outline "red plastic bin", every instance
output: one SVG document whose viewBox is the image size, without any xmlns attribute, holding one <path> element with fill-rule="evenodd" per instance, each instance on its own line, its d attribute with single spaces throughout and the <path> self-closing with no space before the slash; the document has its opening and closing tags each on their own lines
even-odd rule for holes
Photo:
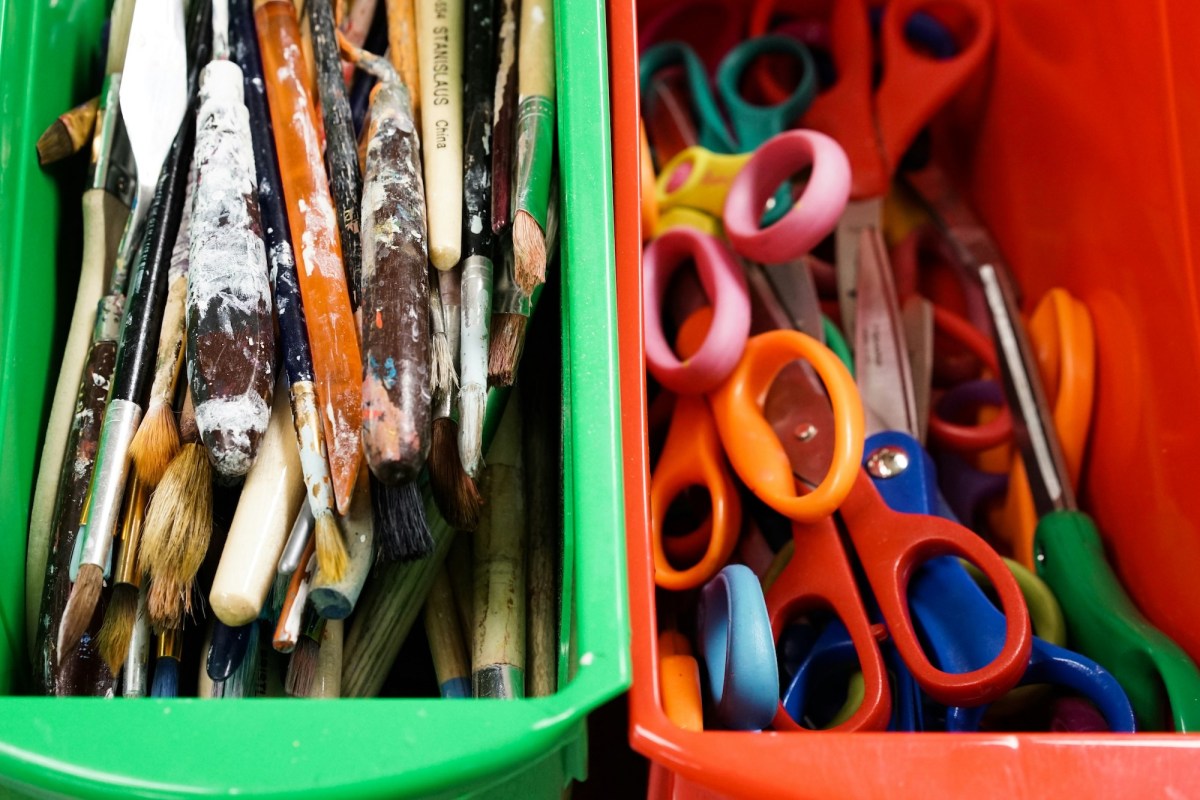
<svg viewBox="0 0 1200 800">
<path fill-rule="evenodd" d="M 1193 42 L 1200 29 L 1200 4 L 1187 0 L 1095 4 L 1002 0 L 995 2 L 997 35 L 987 74 L 941 121 L 937 139 L 946 165 L 992 230 L 1026 293 L 1035 300 L 1050 286 L 1064 286 L 1085 301 L 1094 318 L 1100 365 L 1092 440 L 1083 483 L 1083 501 L 1096 517 L 1119 575 L 1145 614 L 1200 661 L 1200 594 L 1195 577 L 1200 558 L 1200 492 L 1195 490 L 1195 453 L 1200 452 L 1200 416 L 1190 408 L 1200 395 L 1200 152 L 1200 66 Z M 821 797 L 948 796 L 1009 798 L 1027 796 L 1186 796 L 1200 788 L 1200 737 L 1165 734 L 1109 735 L 1025 734 L 880 734 L 687 732 L 673 725 L 662 711 L 657 665 L 653 570 L 649 538 L 645 365 L 642 349 L 641 253 L 637 65 L 637 2 L 610 0 L 609 9 L 614 145 L 619 345 L 634 680 L 630 698 L 630 743 L 655 762 L 651 796 Z"/>
</svg>

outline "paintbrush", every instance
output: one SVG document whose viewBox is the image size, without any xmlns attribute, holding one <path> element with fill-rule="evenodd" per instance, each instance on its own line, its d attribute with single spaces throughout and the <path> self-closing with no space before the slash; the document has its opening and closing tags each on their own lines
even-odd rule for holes
<svg viewBox="0 0 1200 800">
<path fill-rule="evenodd" d="M 64 608 L 71 588 L 71 565 L 78 533 L 80 516 L 89 485 L 111 374 L 116 361 L 117 339 L 120 326 L 120 299 L 108 298 L 96 321 L 93 345 L 85 365 L 84 375 L 91 379 L 81 382 L 67 447 L 68 456 L 63 465 L 48 555 L 45 565 L 40 610 L 33 608 L 37 622 L 34 657 L 34 677 L 39 692 L 61 696 L 83 694 L 107 694 L 112 693 L 115 675 L 101 659 L 95 658 L 89 635 L 97 630 L 90 625 L 80 645 L 68 657 L 60 659 L 57 654 L 58 634 Z M 89 665 L 96 675 L 87 675 Z"/>
<path fill-rule="evenodd" d="M 180 422 L 181 439 L 184 443 L 180 452 L 168 467 L 147 508 L 138 560 L 138 571 L 151 579 L 148 607 L 150 618 L 157 630 L 168 627 L 191 609 L 192 583 L 206 556 L 213 529 L 211 470 L 208 457 L 199 439 L 190 391 L 185 400 Z"/>
<path fill-rule="evenodd" d="M 286 694 L 293 697 L 307 697 L 311 691 L 316 675 L 320 649 L 320 639 L 323 633 L 325 620 L 310 608 L 305 610 L 301 633 L 290 655 L 284 686 Z"/>
<path fill-rule="evenodd" d="M 434 395 L 431 454 L 428 460 L 428 470 L 431 493 L 441 513 L 456 529 L 473 531 L 478 523 L 481 501 L 475 482 L 464 470 L 460 460 L 457 438 L 458 425 L 453 416 L 455 393 L 452 385 L 450 390 Z M 443 314 L 444 304 L 431 290 L 431 313 L 436 339 L 439 327 L 453 351 L 458 351 L 458 324 L 447 330 L 448 314 Z M 444 275 L 453 275 L 455 271 L 447 271 Z"/>
<path fill-rule="evenodd" d="M 98 645 L 101 656 L 114 674 L 118 673 L 128 654 L 137 612 L 138 596 L 141 580 L 137 567 L 137 556 L 143 525 L 149 489 L 141 479 L 135 468 L 126 486 L 125 506 L 117 544 L 118 548 L 111 595 L 103 624 L 98 635 Z"/>
<path fill-rule="evenodd" d="M 312 358 L 287 215 L 281 192 L 281 183 L 266 98 L 250 0 L 234 0 L 231 38 L 235 57 L 243 67 L 245 96 L 251 122 L 251 136 L 258 176 L 260 208 L 272 277 L 283 362 L 289 385 L 294 428 L 309 504 L 315 517 L 319 518 L 323 545 L 318 557 L 329 571 L 345 558 L 345 549 L 334 518 L 335 499 L 331 480 L 322 421 L 315 390 Z M 284 517 L 284 524 L 296 515 L 292 514 Z"/>
<path fill-rule="evenodd" d="M 561 441 L 561 348 L 557 337 L 539 336 L 531 346 L 518 380 L 521 387 L 520 402 L 524 434 L 522 443 L 527 539 L 527 600 L 526 669 L 528 697 L 553 695 L 557 686 L 559 643 L 558 629 L 560 612 L 561 530 L 559 502 L 562 478 Z M 549 310 L 557 310 L 557 298 L 549 296 Z M 551 284 L 546 294 L 553 295 L 556 286 Z"/>
<path fill-rule="evenodd" d="M 263 438 L 258 459 L 247 476 L 220 558 L 209 594 L 209 603 L 217 618 L 229 626 L 245 625 L 259 616 L 275 576 L 276 567 L 292 524 L 304 503 L 306 493 L 292 419 L 285 393 L 281 384 L 276 390 L 270 423 Z"/>
<path fill-rule="evenodd" d="M 430 385 L 433 396 L 454 394 L 458 385 L 458 345 L 461 328 L 461 264 L 444 271 L 432 270 L 436 274 L 431 277 L 431 286 L 436 279 L 436 299 L 432 300 L 430 306 L 431 323 L 435 332 L 431 339 L 431 372 Z M 440 324 L 441 335 L 436 334 Z"/>
<path fill-rule="evenodd" d="M 515 150 L 513 139 L 515 130 L 514 124 L 517 101 L 517 47 L 520 0 L 499 0 L 502 7 L 500 14 L 493 105 L 492 146 L 492 193 L 491 220 L 493 232 L 499 236 L 510 227 L 511 217 L 512 157 Z"/>
<path fill-rule="evenodd" d="M 100 97 L 96 96 L 59 115 L 37 139 L 36 148 L 39 164 L 44 167 L 79 152 L 92 139 Z"/>
<path fill-rule="evenodd" d="M 491 189 L 490 130 L 493 100 L 493 0 L 469 0 L 469 23 L 467 27 L 464 95 L 465 117 L 463 194 L 464 198 L 462 245 L 464 257 L 462 265 L 462 318 L 459 356 L 461 373 L 459 404 L 460 419 L 458 448 L 462 466 L 472 478 L 477 477 L 482 464 L 482 430 L 486 401 L 489 348 L 488 330 L 491 314 L 491 292 L 493 280 L 493 239 L 490 215 Z"/>
<path fill-rule="evenodd" d="M 489 464 L 484 474 L 483 486 L 487 510 L 475 535 L 475 585 L 476 627 L 473 638 L 472 689 L 473 696 L 512 699 L 525 697 L 526 593 L 526 520 L 521 450 L 522 428 L 519 404 L 511 396 L 488 454 Z"/>
<path fill-rule="evenodd" d="M 375 541 L 371 499 L 371 482 L 365 470 L 360 475 L 349 513 L 342 520 L 348 547 L 348 565 L 340 577 L 334 578 L 320 569 L 313 580 L 309 596 L 312 607 L 323 617 L 333 619 L 343 619 L 349 616 L 354 609 L 375 559 Z"/>
<path fill-rule="evenodd" d="M 187 352 L 189 381 L 198 429 L 218 476 L 228 483 L 243 478 L 256 457 L 260 441 L 270 419 L 275 343 L 267 260 L 263 240 L 248 110 L 243 101 L 243 73 L 237 64 L 229 60 L 229 0 L 213 0 L 213 60 L 203 68 L 194 160 L 196 182 L 191 219 L 187 314 Z"/>
<path fill-rule="evenodd" d="M 130 445 L 130 459 L 148 489 L 157 486 L 170 462 L 178 453 L 180 446 L 179 433 L 172 404 L 179 373 L 183 364 L 189 265 L 190 221 L 195 175 L 194 170 L 187 186 L 179 231 L 172 251 L 168 277 L 168 292 L 159 336 L 155 370 L 146 412 Z"/>
<path fill-rule="evenodd" d="M 415 482 L 393 486 L 373 481 L 371 491 L 373 522 L 377 545 L 381 559 L 389 562 L 419 560 L 429 555 L 434 546 L 420 492 Z"/>
<path fill-rule="evenodd" d="M 122 307 L 119 300 L 103 298 L 106 283 L 114 267 L 118 243 L 128 215 L 134 189 L 132 154 L 119 120 L 118 105 L 122 70 L 134 4 L 132 0 L 115 0 L 110 18 L 108 51 L 99 109 L 93 132 L 88 183 L 82 197 L 83 249 L 77 294 L 65 345 L 58 367 L 58 376 L 43 441 L 30 516 L 26 553 L 26 629 L 30 638 L 39 629 L 38 610 L 47 564 L 47 552 L 53 524 L 65 462 L 75 453 L 68 445 L 76 399 L 89 389 L 89 380 L 94 371 L 83 368 L 98 340 L 97 316 L 104 314 L 100 304 L 116 305 L 118 317 Z M 31 655 L 36 651 L 32 637 L 27 641 Z M 107 381 L 111 374 L 111 365 L 101 379 Z M 97 424 L 103 412 L 96 415 Z"/>
<path fill-rule="evenodd" d="M 126 309 L 121 341 L 86 506 L 81 519 L 82 540 L 79 573 L 64 612 L 58 649 L 60 657 L 76 643 L 94 609 L 108 561 L 127 471 L 129 446 L 142 414 L 141 400 L 149 388 L 152 352 L 161 326 L 168 261 L 182 215 L 193 129 L 190 118 L 184 120 L 169 154 L 154 199 L 136 276 Z"/>
<path fill-rule="evenodd" d="M 298 37 L 294 8 L 288 0 L 254 0 L 255 17 L 271 118 L 301 292 L 307 320 L 317 398 L 326 435 L 325 440 L 337 507 L 343 514 L 347 510 L 362 457 L 362 363 L 341 255 L 336 218 L 311 116 L 312 101 L 299 78 Z"/>
<path fill-rule="evenodd" d="M 136 698 L 145 697 L 148 689 L 148 668 L 151 634 L 147 611 L 148 592 L 144 582 L 138 593 L 137 611 L 127 655 L 122 670 L 122 695 L 127 698 Z"/>
<path fill-rule="evenodd" d="M 361 179 L 353 124 L 338 52 L 332 8 L 326 1 L 309 3 L 308 12 L 312 29 L 315 64 L 326 139 L 325 158 L 328 170 L 331 195 L 337 215 L 344 268 L 346 273 L 352 308 L 359 308 L 361 295 L 361 254 L 360 209 Z"/>
<path fill-rule="evenodd" d="M 473 648 L 473 634 L 476 629 L 474 595 L 474 560 L 471 537 L 456 536 L 445 561 L 447 571 L 452 587 L 455 600 L 455 606 L 464 640 L 470 652 Z"/>
<path fill-rule="evenodd" d="M 310 506 L 303 503 L 290 530 L 290 531 L 277 565 L 277 572 L 281 575 L 289 576 L 299 568 L 303 553 L 313 532 L 315 523 Z"/>
<path fill-rule="evenodd" d="M 450 699 L 467 698 L 471 696 L 470 667 L 455 604 L 452 587 L 444 564 L 437 572 L 424 606 L 424 624 L 441 696 Z"/>
<path fill-rule="evenodd" d="M 496 273 L 493 297 L 493 309 L 488 369 L 490 386 L 509 386 L 513 382 L 524 344 L 529 318 L 534 308 L 538 305 L 540 288 L 535 288 L 534 293 L 528 297 L 516 283 L 514 254 L 511 238 L 505 237 L 501 243 L 503 258 L 502 269 Z M 547 245 L 550 253 L 557 253 L 558 216 L 557 183 L 552 181 L 547 218 Z"/>
<path fill-rule="evenodd" d="M 179 672 L 183 649 L 182 630 L 168 629 L 156 635 L 156 656 L 154 666 L 154 676 L 150 696 L 157 698 L 173 698 L 178 696 L 179 686 Z"/>
<path fill-rule="evenodd" d="M 462 88 L 463 0 L 416 0 L 415 11 L 422 113 L 421 117 L 423 149 L 424 185 L 428 214 L 430 260 L 438 270 L 449 270 L 459 262 L 461 247 L 462 191 Z"/>
<path fill-rule="evenodd" d="M 359 138 L 359 149 L 360 171 L 365 168 L 366 124 L 371 93 L 376 81 L 375 77 L 358 69 L 354 74 L 353 80 L 350 84 L 349 98 L 355 133 Z M 362 49 L 378 55 L 387 54 L 387 17 L 385 4 L 378 4 L 375 17 L 372 21 L 366 39 L 361 45 Z"/>
<path fill-rule="evenodd" d="M 214 619 L 212 636 L 214 648 L 208 648 L 208 656 L 201 670 L 202 680 L 207 681 L 207 691 L 198 692 L 200 697 L 223 698 L 240 698 L 257 696 L 260 670 L 260 626 L 257 620 L 241 628 L 228 630 L 238 630 L 239 641 L 244 641 L 244 646 L 235 665 L 231 660 L 228 664 L 228 673 L 220 672 L 226 677 L 220 678 L 215 677 L 212 667 L 215 644 L 222 623 Z"/>
<path fill-rule="evenodd" d="M 393 484 L 412 482 L 425 462 L 430 445 L 430 342 L 427 291 L 427 257 L 421 175 L 418 163 L 420 144 L 411 115 L 408 93 L 389 61 L 349 46 L 342 48 L 358 65 L 381 79 L 374 92 L 362 203 L 363 261 L 362 349 L 364 358 L 361 397 L 363 425 L 362 445 L 370 468 L 382 483 Z"/>
<path fill-rule="evenodd" d="M 388 53 L 391 62 L 409 91 L 412 102 L 412 116 L 419 126 L 421 117 L 419 62 L 417 47 L 418 38 L 416 25 L 414 0 L 387 0 L 386 6 Z"/>
<path fill-rule="evenodd" d="M 348 11 L 341 19 L 339 30 L 349 43 L 360 48 L 364 46 L 376 16 L 378 4 L 377 0 L 353 0 Z M 350 86 L 354 75 L 354 63 L 346 63 L 343 67 L 343 79 L 345 85 Z"/>
<path fill-rule="evenodd" d="M 328 699 L 341 697 L 341 682 L 343 647 L 343 636 L 344 624 L 342 620 L 327 619 L 324 624 L 321 637 L 315 678 L 308 694 L 310 698 Z"/>
<path fill-rule="evenodd" d="M 244 625 L 234 626 L 226 625 L 218 618 L 213 620 L 211 640 L 205 660 L 205 670 L 210 679 L 215 682 L 226 682 L 240 667 L 257 637 L 257 618 Z"/>
<path fill-rule="evenodd" d="M 516 264 L 516 283 L 528 296 L 537 285 L 544 283 L 547 258 L 545 232 L 554 150 L 556 77 L 555 70 L 554 0 L 522 0 L 518 61 L 518 100 L 515 159 L 513 241 Z"/>
<path fill-rule="evenodd" d="M 292 574 L 277 621 L 273 638 L 273 648 L 280 653 L 290 653 L 295 647 L 301 632 L 302 617 L 311 586 L 311 582 L 316 568 L 315 543 L 310 540 L 310 544 L 305 553 L 302 562 L 305 566 Z"/>
</svg>

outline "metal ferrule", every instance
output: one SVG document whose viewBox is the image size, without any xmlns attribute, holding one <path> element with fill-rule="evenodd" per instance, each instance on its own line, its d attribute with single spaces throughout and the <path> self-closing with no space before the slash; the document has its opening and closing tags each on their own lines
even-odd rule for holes
<svg viewBox="0 0 1200 800">
<path fill-rule="evenodd" d="M 310 505 L 304 504 L 301 508 L 291 530 L 278 564 L 278 572 L 282 575 L 290 575 L 298 569 L 309 540 L 313 533 L 315 525 L 314 515 Z"/>
<path fill-rule="evenodd" d="M 148 693 L 148 668 L 151 633 L 147 613 L 147 588 L 143 586 L 139 592 L 137 616 L 134 626 L 129 649 L 122 672 L 123 682 L 123 693 L 126 698 L 146 697 Z"/>
<path fill-rule="evenodd" d="M 478 698 L 519 699 L 524 698 L 524 671 L 516 666 L 507 664 L 493 664 L 474 672 L 472 678 L 473 695 Z"/>
<path fill-rule="evenodd" d="M 129 207 L 133 201 L 136 185 L 132 154 L 119 112 L 119 95 L 121 80 L 121 72 L 106 76 L 102 89 L 92 142 L 89 188 L 103 189 Z"/>
<path fill-rule="evenodd" d="M 116 529 L 129 465 L 129 447 L 142 417 L 142 409 L 132 401 L 115 399 L 110 401 L 106 410 L 85 511 L 80 523 L 81 538 L 87 537 L 81 551 L 81 564 L 91 564 L 103 568 L 109 558 Z"/>
<path fill-rule="evenodd" d="M 315 388 L 311 381 L 297 381 L 290 386 L 290 395 L 293 421 L 297 439 L 302 471 L 307 489 L 308 503 L 314 515 L 335 507 L 323 428 Z"/>
<path fill-rule="evenodd" d="M 302 626 L 301 633 L 319 644 L 321 642 L 322 634 L 325 624 L 325 618 L 321 616 L 310 607 L 306 610 Z"/>
<path fill-rule="evenodd" d="M 177 629 L 168 629 L 157 635 L 156 640 L 156 658 L 162 658 L 166 657 L 181 661 L 182 650 L 183 646 L 182 637 L 182 632 Z"/>
<path fill-rule="evenodd" d="M 473 255 L 462 261 L 462 334 L 469 335 L 468 332 L 482 330 L 486 332 L 489 323 L 490 295 L 493 277 L 493 261 L 484 255 Z"/>
<path fill-rule="evenodd" d="M 129 481 L 124 513 L 121 526 L 119 554 L 115 565 L 114 582 L 128 584 L 139 588 L 141 575 L 137 568 L 137 559 L 143 527 L 146 502 L 146 489 L 135 473 Z"/>
<path fill-rule="evenodd" d="M 516 135 L 515 147 L 517 167 L 514 183 L 513 208 L 530 213 L 544 231 L 546 227 L 546 209 L 549 190 L 555 123 L 555 111 L 554 102 L 545 96 L 531 95 L 521 99 L 517 110 Z"/>
<path fill-rule="evenodd" d="M 502 268 L 495 271 L 494 279 L 492 312 L 529 316 L 531 308 L 531 298 L 526 296 L 517 286 L 515 280 L 515 257 L 510 239 L 505 241 L 503 247 L 504 255 Z"/>
</svg>

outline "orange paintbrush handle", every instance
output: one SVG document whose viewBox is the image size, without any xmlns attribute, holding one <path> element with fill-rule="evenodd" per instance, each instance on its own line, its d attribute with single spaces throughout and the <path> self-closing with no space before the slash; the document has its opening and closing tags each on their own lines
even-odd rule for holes
<svg viewBox="0 0 1200 800">
<path fill-rule="evenodd" d="M 362 458 L 360 441 L 362 364 L 331 195 L 311 111 L 314 103 L 302 80 L 300 37 L 293 4 L 287 0 L 255 0 L 255 16 L 284 195 L 311 348 L 316 390 L 323 414 L 330 467 L 339 512 L 347 512 Z"/>
</svg>

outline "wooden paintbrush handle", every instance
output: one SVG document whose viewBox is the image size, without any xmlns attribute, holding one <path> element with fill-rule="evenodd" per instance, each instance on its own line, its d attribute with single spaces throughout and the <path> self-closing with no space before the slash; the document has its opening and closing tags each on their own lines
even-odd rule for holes
<svg viewBox="0 0 1200 800">
<path fill-rule="evenodd" d="M 347 509 L 361 461 L 362 394 L 362 360 L 341 257 L 339 235 L 323 161 L 311 119 L 312 102 L 299 77 L 297 29 L 293 5 L 286 0 L 255 0 L 255 17 L 279 162 L 311 347 L 317 393 L 322 407 L 332 412 L 323 415 L 330 468 L 339 509 Z"/>
<path fill-rule="evenodd" d="M 416 16 L 419 46 L 425 193 L 428 207 L 430 260 L 438 270 L 449 270 L 458 263 L 461 250 L 462 199 L 462 88 L 463 0 L 416 0 Z"/>
<path fill-rule="evenodd" d="M 544 231 L 552 166 L 555 119 L 555 68 L 553 0 L 523 0 L 519 44 L 519 96 L 516 127 L 516 172 L 514 180 L 515 208 L 531 214 Z"/>
<path fill-rule="evenodd" d="M 234 62 L 214 60 L 205 68 L 198 116 L 194 166 L 197 177 L 191 217 L 187 328 L 189 375 L 198 428 L 216 471 L 227 480 L 243 477 L 254 462 L 260 439 L 269 424 L 275 344 L 271 294 L 257 198 L 256 175 L 247 112 L 243 99 L 243 72 Z"/>
<path fill-rule="evenodd" d="M 413 106 L 413 116 L 419 126 L 421 117 L 419 64 L 414 0 L 387 0 L 388 48 L 391 61 L 409 91 Z"/>
<path fill-rule="evenodd" d="M 441 694 L 445 698 L 465 698 L 471 696 L 470 667 L 459 622 L 452 587 L 444 564 L 438 571 L 425 604 L 424 619 L 426 633 Z"/>
<path fill-rule="evenodd" d="M 503 9 L 499 25 L 497 55 L 498 59 L 493 102 L 492 153 L 492 227 L 494 233 L 499 234 L 506 230 L 511 222 L 511 184 L 518 83 L 517 76 L 517 53 L 518 21 L 520 0 L 500 0 Z"/>
<path fill-rule="evenodd" d="M 475 544 L 477 627 L 475 632 L 472 665 L 472 688 L 475 697 L 519 698 L 525 696 L 526 604 L 526 566 L 525 561 L 526 521 L 521 453 L 521 425 L 519 405 L 511 396 L 488 456 L 489 465 L 484 478 L 488 524 L 477 531 Z"/>
<path fill-rule="evenodd" d="M 47 552 L 63 465 L 68 449 L 68 438 L 78 397 L 88 386 L 81 382 L 90 375 L 85 367 L 94 339 L 93 333 L 105 281 L 115 258 L 116 249 L 129 209 L 118 199 L 103 189 L 93 188 L 83 193 L 83 253 L 79 284 L 66 345 L 61 358 L 56 386 L 45 434 L 31 511 L 26 558 L 26 599 L 28 644 L 32 655 L 34 635 L 38 627 L 37 613 L 46 568 Z"/>
<path fill-rule="evenodd" d="M 228 626 L 246 625 L 258 617 L 275 577 L 275 567 L 293 522 L 304 500 L 305 488 L 286 390 L 280 385 L 275 392 L 271 420 L 261 445 L 258 459 L 248 474 L 221 556 L 209 596 L 209 601 L 217 617 Z"/>
<path fill-rule="evenodd" d="M 309 696 L 313 698 L 328 699 L 341 697 L 341 679 L 343 655 L 343 638 L 344 622 L 339 619 L 328 619 L 325 623 L 321 635 L 316 675 Z"/>
<path fill-rule="evenodd" d="M 418 161 L 419 144 L 404 87 L 398 80 L 390 80 L 377 87 L 372 109 L 363 198 L 363 371 L 362 386 L 363 448 L 372 471 L 383 482 L 393 484 L 409 482 L 416 477 L 428 454 L 431 432 L 430 346 L 424 204 L 421 197 L 422 182 Z"/>
<path fill-rule="evenodd" d="M 339 620 L 349 616 L 354 610 L 375 560 L 374 535 L 369 476 L 366 471 L 361 471 L 348 515 L 340 521 L 344 532 L 348 555 L 347 567 L 341 581 L 328 581 L 321 572 L 315 578 L 310 593 L 311 604 L 322 617 Z"/>
</svg>

